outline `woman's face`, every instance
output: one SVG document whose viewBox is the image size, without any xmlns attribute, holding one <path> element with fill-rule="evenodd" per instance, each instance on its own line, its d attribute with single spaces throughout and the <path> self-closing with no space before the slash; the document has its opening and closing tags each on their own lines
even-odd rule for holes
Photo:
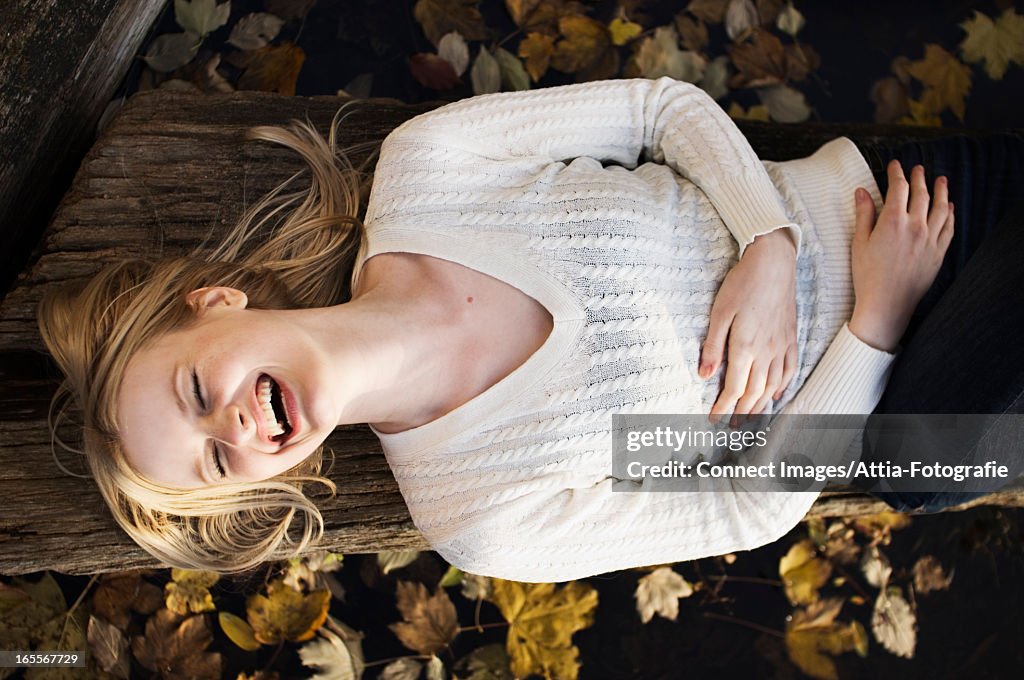
<svg viewBox="0 0 1024 680">
<path fill-rule="evenodd" d="M 146 346 L 129 361 L 116 403 L 122 447 L 130 465 L 145 477 L 170 485 L 192 488 L 223 482 L 256 481 L 271 478 L 297 465 L 315 451 L 335 428 L 338 419 L 322 377 L 327 374 L 321 354 L 309 337 L 274 311 L 248 309 L 245 294 L 231 288 L 205 288 L 189 293 L 188 300 L 198 312 L 195 324 L 169 333 Z"/>
</svg>

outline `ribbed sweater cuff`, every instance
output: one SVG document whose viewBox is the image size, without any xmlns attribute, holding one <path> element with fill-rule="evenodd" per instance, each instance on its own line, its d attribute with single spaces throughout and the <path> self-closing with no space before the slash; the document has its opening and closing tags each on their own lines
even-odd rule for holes
<svg viewBox="0 0 1024 680">
<path fill-rule="evenodd" d="M 740 258 L 756 236 L 768 233 L 782 227 L 790 228 L 795 244 L 798 257 L 802 240 L 801 228 L 789 219 L 784 209 L 776 188 L 766 176 L 748 175 L 735 178 L 725 179 L 716 185 L 710 198 L 723 221 L 738 242 Z"/>
<path fill-rule="evenodd" d="M 837 335 L 797 397 L 800 403 L 797 412 L 808 414 L 870 414 L 881 400 L 896 355 L 873 348 L 856 337 L 845 322 Z"/>
</svg>

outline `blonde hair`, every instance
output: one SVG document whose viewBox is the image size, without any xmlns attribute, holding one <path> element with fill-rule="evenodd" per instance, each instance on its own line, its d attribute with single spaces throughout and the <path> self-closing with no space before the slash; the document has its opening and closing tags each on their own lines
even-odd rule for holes
<svg viewBox="0 0 1024 680">
<path fill-rule="evenodd" d="M 251 570 L 266 561 L 296 555 L 323 537 L 323 518 L 315 503 L 303 493 L 307 484 L 323 484 L 334 496 L 335 483 L 320 475 L 324 462 L 321 448 L 296 467 L 272 479 L 250 483 L 231 483 L 197 489 L 177 488 L 150 481 L 129 466 L 120 445 L 115 404 L 126 366 L 136 353 L 165 332 L 191 324 L 194 316 L 184 297 L 189 291 L 206 286 L 229 286 L 245 291 L 251 307 L 268 309 L 330 306 L 350 299 L 367 246 L 361 215 L 379 139 L 339 151 L 336 146 L 339 117 L 352 101 L 336 114 L 326 140 L 310 122 L 293 121 L 285 127 L 255 127 L 246 136 L 279 144 L 297 153 L 308 164 L 310 187 L 285 194 L 285 190 L 306 171 L 297 172 L 253 206 L 211 251 L 201 246 L 188 256 L 155 260 L 133 259 L 108 266 L 87 281 L 77 282 L 44 297 L 37 315 L 42 338 L 65 377 L 52 403 L 50 425 L 53 437 L 74 403 L 81 422 L 81 447 L 61 446 L 82 452 L 102 495 L 120 526 L 145 550 L 170 566 L 235 573 Z M 351 163 L 350 156 L 370 150 L 358 168 Z"/>
</svg>

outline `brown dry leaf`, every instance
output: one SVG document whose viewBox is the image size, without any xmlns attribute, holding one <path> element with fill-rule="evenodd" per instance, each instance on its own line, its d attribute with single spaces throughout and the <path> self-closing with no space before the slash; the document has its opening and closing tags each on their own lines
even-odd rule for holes
<svg viewBox="0 0 1024 680">
<path fill-rule="evenodd" d="M 958 25 L 968 34 L 960 46 L 966 62 L 977 63 L 984 60 L 986 73 L 992 80 L 1002 80 L 1010 61 L 1024 67 L 1024 16 L 1018 15 L 1012 6 L 1004 10 L 995 22 L 988 16 L 976 10 L 973 18 Z"/>
<path fill-rule="evenodd" d="M 779 571 L 787 597 L 792 604 L 810 604 L 818 598 L 818 589 L 827 582 L 831 574 L 832 566 L 830 562 L 817 557 L 813 543 L 809 538 L 793 545 L 784 557 L 780 558 Z"/>
<path fill-rule="evenodd" d="M 840 564 L 852 564 L 859 558 L 861 547 L 855 540 L 856 531 L 843 521 L 836 521 L 829 525 L 826 534 L 824 546 L 824 557 L 832 562 Z"/>
<path fill-rule="evenodd" d="M 587 82 L 591 81 L 612 79 L 616 77 L 620 68 L 620 60 L 619 53 L 617 49 L 612 48 L 605 51 L 598 60 L 589 66 L 577 72 L 575 78 L 576 82 Z"/>
<path fill-rule="evenodd" d="M 639 579 L 635 593 L 636 607 L 643 623 L 648 623 L 655 614 L 673 621 L 678 619 L 678 603 L 680 598 L 688 597 L 694 593 L 693 586 L 680 575 L 669 567 L 662 567 Z"/>
<path fill-rule="evenodd" d="M 452 31 L 457 31 L 467 40 L 484 40 L 489 33 L 478 8 L 479 0 L 417 0 L 413 13 L 416 20 L 422 26 L 424 33 L 436 48 L 443 36 Z"/>
<path fill-rule="evenodd" d="M 611 44 L 611 37 L 606 26 L 600 22 L 585 16 L 574 15 L 561 18 L 558 23 L 560 32 L 563 38 L 556 43 L 551 65 L 556 69 L 568 73 L 575 73 L 589 68 L 597 64 L 609 49 L 614 49 Z"/>
<path fill-rule="evenodd" d="M 707 27 L 700 19 L 696 19 L 684 13 L 680 13 L 675 16 L 674 21 L 675 27 L 680 37 L 683 46 L 688 50 L 699 52 L 707 45 L 709 38 Z"/>
<path fill-rule="evenodd" d="M 264 4 L 267 11 L 287 21 L 304 18 L 315 4 L 317 0 L 265 0 Z"/>
<path fill-rule="evenodd" d="M 511 672 L 517 677 L 525 677 L 533 673 L 565 680 L 576 680 L 579 668 L 578 658 L 579 650 L 571 642 L 574 633 L 591 625 L 599 594 L 593 587 L 579 582 L 570 582 L 557 590 L 554 584 L 522 583 L 493 578 L 492 599 L 510 625 L 506 646 L 511 662 Z"/>
<path fill-rule="evenodd" d="M 722 22 L 727 8 L 731 0 L 693 0 L 687 5 L 686 10 L 703 21 L 710 24 L 717 24 Z"/>
<path fill-rule="evenodd" d="M 205 653 L 206 649 L 213 640 L 204 615 L 195 615 L 185 619 L 167 609 L 159 609 L 146 623 L 144 636 L 135 636 L 130 644 L 135 658 L 147 669 L 158 672 L 163 680 L 215 680 L 221 677 L 222 656 L 218 653 Z"/>
<path fill-rule="evenodd" d="M 952 581 L 955 570 L 946 575 L 941 564 L 933 555 L 925 555 L 918 559 L 913 566 L 914 589 L 917 593 L 924 594 L 933 591 L 946 590 Z"/>
<path fill-rule="evenodd" d="M 876 600 L 872 618 L 872 627 L 876 640 L 891 653 L 908 659 L 913 658 L 916 645 L 916 617 L 910 606 L 904 598 L 899 587 L 894 586 L 882 590 Z"/>
<path fill-rule="evenodd" d="M 244 69 L 237 86 L 239 90 L 255 90 L 275 92 L 288 96 L 294 96 L 297 79 L 305 59 L 305 52 L 292 42 L 284 42 L 276 46 L 269 45 L 258 50 L 231 53 L 226 60 L 237 67 Z"/>
<path fill-rule="evenodd" d="M 909 114 L 909 98 L 907 89 L 898 78 L 890 76 L 876 81 L 871 90 L 870 99 L 875 105 L 874 122 L 890 124 Z"/>
<path fill-rule="evenodd" d="M 410 71 L 415 79 L 424 86 L 437 90 L 447 90 L 459 84 L 460 80 L 453 67 L 449 62 L 435 54 L 427 53 L 418 53 L 409 58 Z"/>
<path fill-rule="evenodd" d="M 327 616 L 331 595 L 330 591 L 325 589 L 304 594 L 285 584 L 282 577 L 268 584 L 267 595 L 257 594 L 248 597 L 246 608 L 246 617 L 253 629 L 256 640 L 265 644 L 275 644 L 284 640 L 298 642 L 309 640 L 323 624 Z"/>
<path fill-rule="evenodd" d="M 788 44 L 785 48 L 786 70 L 785 78 L 790 81 L 800 82 L 806 79 L 810 72 L 820 67 L 820 57 L 814 49 L 808 45 L 800 44 Z"/>
<path fill-rule="evenodd" d="M 756 7 L 759 19 L 761 25 L 767 27 L 774 25 L 782 9 L 787 3 L 783 0 L 756 0 Z"/>
<path fill-rule="evenodd" d="M 962 122 L 965 114 L 965 100 L 971 86 L 971 70 L 938 44 L 926 44 L 924 59 L 911 62 L 908 67 L 910 74 L 924 84 L 925 88 L 921 98 L 921 104 L 934 115 L 948 107 Z"/>
<path fill-rule="evenodd" d="M 458 624 L 456 610 L 444 589 L 440 588 L 431 596 L 423 584 L 399 580 L 397 584 L 397 606 L 403 617 L 403 622 L 388 625 L 405 646 L 422 654 L 429 655 L 446 648 L 458 633 Z"/>
<path fill-rule="evenodd" d="M 525 59 L 526 70 L 534 82 L 539 81 L 547 71 L 551 58 L 554 53 L 554 38 L 549 35 L 537 32 L 531 32 L 520 44 L 518 50 L 518 56 Z"/>
<path fill-rule="evenodd" d="M 163 593 L 158 586 L 142 579 L 142 571 L 129 571 L 102 575 L 92 598 L 93 609 L 102 619 L 122 630 L 126 628 L 131 618 L 130 610 L 145 614 L 151 614 L 163 605 Z"/>
<path fill-rule="evenodd" d="M 854 518 L 853 525 L 856 530 L 871 538 L 873 544 L 888 544 L 892 530 L 898 530 L 910 525 L 911 519 L 907 514 L 890 511 L 884 511 L 880 513 Z"/>
<path fill-rule="evenodd" d="M 115 626 L 107 623 L 91 614 L 87 630 L 87 638 L 91 654 L 101 668 L 115 677 L 128 680 L 130 672 L 130 655 L 128 651 L 129 644 L 126 635 Z"/>
<path fill-rule="evenodd" d="M 558 32 L 558 23 L 561 18 L 572 15 L 581 15 L 585 13 L 585 8 L 581 3 L 571 0 L 505 0 L 506 7 L 516 26 L 525 32 L 540 32 L 555 36 Z"/>
<path fill-rule="evenodd" d="M 698 53 L 691 51 L 681 51 L 678 46 L 679 37 L 674 27 L 670 25 L 656 28 L 653 35 L 645 38 L 636 48 L 631 65 L 636 68 L 638 75 L 647 78 L 656 78 L 667 76 L 677 80 L 694 83 L 700 81 L 705 72 L 706 62 Z"/>
<path fill-rule="evenodd" d="M 764 29 L 757 28 L 741 41 L 734 45 L 727 46 L 727 50 L 738 72 L 728 81 L 731 88 L 758 87 L 782 84 L 787 75 L 787 60 L 785 51 L 779 38 Z"/>
</svg>

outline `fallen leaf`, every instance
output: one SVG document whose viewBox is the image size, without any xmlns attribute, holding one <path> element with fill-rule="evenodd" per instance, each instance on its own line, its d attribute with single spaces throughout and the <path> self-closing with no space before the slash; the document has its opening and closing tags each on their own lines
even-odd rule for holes
<svg viewBox="0 0 1024 680">
<path fill-rule="evenodd" d="M 864 554 L 861 563 L 861 570 L 867 582 L 874 587 L 883 589 L 887 586 L 889 578 L 892 572 L 892 568 L 884 554 L 879 550 L 877 546 L 871 546 Z"/>
<path fill-rule="evenodd" d="M 804 26 L 806 22 L 804 17 L 795 7 L 791 2 L 787 2 L 778 14 L 776 21 L 777 28 L 785 33 L 795 37 Z"/>
<path fill-rule="evenodd" d="M 361 644 L 363 634 L 332 618 L 327 624 L 318 631 L 320 638 L 306 644 L 299 648 L 300 659 L 304 666 L 320 668 L 321 672 L 314 674 L 309 680 L 358 680 L 362 675 L 365 665 Z"/>
<path fill-rule="evenodd" d="M 526 69 L 534 82 L 539 81 L 547 71 L 551 58 L 554 53 L 554 37 L 542 33 L 534 32 L 529 34 L 520 44 L 518 50 L 518 56 L 524 58 Z"/>
<path fill-rule="evenodd" d="M 699 86 L 706 91 L 708 95 L 717 100 L 725 96 L 729 90 L 727 84 L 729 74 L 728 65 L 729 60 L 725 55 L 721 55 L 710 62 L 705 70 L 703 78 L 699 81 Z M 735 560 L 735 555 L 732 555 L 732 560 Z M 727 559 L 727 563 L 732 563 Z"/>
<path fill-rule="evenodd" d="M 876 639 L 884 647 L 894 654 L 908 659 L 913 658 L 916 644 L 916 616 L 904 598 L 899 588 L 894 586 L 881 591 L 876 600 L 872 616 L 872 629 Z"/>
<path fill-rule="evenodd" d="M 985 71 L 992 80 L 1001 80 L 1011 62 L 1024 66 L 1024 16 L 1018 15 L 1012 6 L 1006 9 L 994 23 L 991 18 L 975 9 L 973 18 L 959 24 L 967 35 L 960 47 L 965 60 L 971 63 L 985 62 Z"/>
<path fill-rule="evenodd" d="M 470 77 L 474 94 L 478 95 L 498 92 L 501 88 L 501 70 L 498 62 L 482 44 L 471 70 Z"/>
<path fill-rule="evenodd" d="M 626 20 L 619 17 L 612 19 L 608 26 L 609 33 L 613 44 L 617 46 L 623 46 L 639 35 L 643 30 L 642 26 L 634 22 Z"/>
<path fill-rule="evenodd" d="M 170 72 L 188 63 L 197 53 L 202 40 L 198 35 L 188 32 L 161 35 L 153 41 L 143 59 L 150 68 L 157 72 L 164 73 Z"/>
<path fill-rule="evenodd" d="M 184 30 L 204 37 L 225 24 L 229 18 L 230 10 L 230 1 L 218 5 L 215 0 L 174 0 L 175 19 L 178 24 Z"/>
<path fill-rule="evenodd" d="M 710 24 L 717 24 L 722 22 L 725 15 L 726 9 L 729 4 L 729 0 L 692 0 L 687 6 L 685 10 L 703 21 Z"/>
<path fill-rule="evenodd" d="M 505 646 L 501 644 L 489 644 L 475 649 L 467 656 L 456 662 L 454 670 L 461 680 L 514 680 L 509 668 L 510 661 Z"/>
<path fill-rule="evenodd" d="M 420 23 L 427 38 L 437 47 L 443 36 L 453 31 L 457 31 L 467 40 L 484 40 L 487 36 L 487 28 L 478 7 L 479 0 L 417 0 L 413 12 L 416 21 Z"/>
<path fill-rule="evenodd" d="M 835 622 L 843 603 L 842 598 L 829 598 L 817 601 L 803 609 L 797 609 L 787 623 L 785 635 L 786 648 L 790 660 L 809 676 L 823 680 L 837 680 L 838 672 L 833 657 L 848 651 L 855 651 L 859 654 L 866 653 L 866 633 L 860 623 L 856 621 L 847 624 Z"/>
<path fill-rule="evenodd" d="M 558 25 L 563 38 L 556 43 L 550 64 L 556 69 L 568 73 L 575 73 L 591 66 L 597 62 L 611 46 L 611 37 L 605 25 L 586 16 L 567 16 L 560 19 Z"/>
<path fill-rule="evenodd" d="M 433 654 L 425 666 L 425 680 L 446 680 L 446 675 L 444 663 L 435 655 Z"/>
<path fill-rule="evenodd" d="M 464 577 L 464 573 L 459 569 L 453 565 L 449 565 L 449 566 L 439 583 L 439 587 L 449 587 L 462 584 Z"/>
<path fill-rule="evenodd" d="M 856 532 L 843 521 L 835 521 L 829 525 L 824 543 L 824 558 L 839 564 L 851 564 L 857 561 L 861 551 L 861 547 L 855 540 Z"/>
<path fill-rule="evenodd" d="M 309 12 L 315 4 L 317 0 L 263 0 L 267 11 L 287 21 L 304 18 Z"/>
<path fill-rule="evenodd" d="M 417 559 L 420 553 L 416 550 L 400 550 L 396 551 L 382 551 L 377 554 L 377 563 L 383 574 L 387 574 L 394 570 L 402 568 L 409 565 Z"/>
<path fill-rule="evenodd" d="M 818 589 L 828 581 L 832 567 L 831 563 L 816 556 L 813 543 L 809 538 L 793 545 L 784 557 L 780 560 L 779 571 L 787 597 L 792 604 L 810 604 L 818 597 Z"/>
<path fill-rule="evenodd" d="M 812 628 L 831 626 L 841 610 L 843 603 L 843 598 L 827 598 L 816 600 L 805 608 L 797 609 L 789 620 L 787 627 L 793 630 L 804 630 Z"/>
<path fill-rule="evenodd" d="M 418 680 L 423 666 L 419 661 L 409 657 L 403 657 L 395 660 L 388 664 L 381 672 L 378 680 Z"/>
<path fill-rule="evenodd" d="M 102 575 L 92 597 L 93 611 L 107 622 L 122 630 L 126 629 L 131 619 L 131 610 L 144 614 L 151 614 L 163 605 L 163 591 L 156 585 L 144 580 L 139 570 L 106 574 Z"/>
<path fill-rule="evenodd" d="M 551 583 L 522 583 L 493 578 L 493 594 L 492 599 L 510 625 L 506 644 L 511 663 L 512 674 L 517 677 L 524 677 L 536 673 L 565 680 L 576 680 L 579 668 L 578 658 L 579 650 L 572 643 L 572 637 L 575 632 L 591 625 L 599 594 L 593 587 L 580 582 L 570 582 L 558 589 Z"/>
<path fill-rule="evenodd" d="M 526 32 L 538 32 L 555 36 L 558 32 L 558 22 L 563 17 L 573 15 L 581 15 L 586 11 L 581 3 L 571 0 L 505 0 L 505 6 L 517 27 Z"/>
<path fill-rule="evenodd" d="M 287 585 L 280 578 L 268 584 L 267 595 L 255 594 L 248 598 L 246 606 L 246 617 L 254 632 L 255 638 L 263 644 L 276 644 L 284 640 L 299 642 L 311 639 L 323 624 L 327 616 L 331 595 L 327 589 L 304 594 Z"/>
<path fill-rule="evenodd" d="M 685 13 L 678 13 L 674 19 L 674 24 L 683 45 L 686 49 L 699 52 L 708 44 L 709 37 L 706 25 L 699 19 L 695 19 Z"/>
<path fill-rule="evenodd" d="M 397 585 L 397 606 L 403 617 L 403 621 L 388 626 L 405 646 L 421 654 L 428 655 L 446 648 L 458 633 L 458 624 L 456 610 L 444 589 L 440 588 L 431 596 L 423 584 L 404 581 L 399 581 Z"/>
<path fill-rule="evenodd" d="M 273 40 L 278 34 L 285 21 L 281 18 L 273 14 L 265 12 L 247 14 L 237 21 L 231 32 L 227 42 L 236 47 L 243 50 L 253 50 L 263 47 Z"/>
<path fill-rule="evenodd" d="M 289 558 L 283 580 L 285 584 L 298 591 L 310 591 L 323 589 L 324 581 L 323 575 L 340 569 L 343 562 L 343 555 L 326 551 L 315 551 L 304 556 Z M 365 83 L 357 82 L 358 78 L 346 85 L 346 90 L 353 93 L 349 96 L 358 96 L 365 98 L 369 93 L 369 89 L 372 82 L 372 74 L 363 74 Z"/>
<path fill-rule="evenodd" d="M 787 74 L 787 60 L 785 51 L 779 38 L 764 29 L 757 28 L 741 41 L 726 48 L 738 72 L 729 82 L 730 88 L 759 87 L 783 84 Z"/>
<path fill-rule="evenodd" d="M 910 74 L 924 84 L 925 88 L 921 98 L 921 104 L 932 113 L 937 114 L 947 107 L 963 122 L 965 111 L 965 100 L 971 86 L 971 73 L 969 68 L 937 44 L 926 44 L 924 59 L 911 62 L 908 67 Z"/>
<path fill-rule="evenodd" d="M 734 101 L 731 104 L 727 112 L 731 118 L 741 120 L 751 120 L 768 122 L 770 118 L 767 108 L 762 105 L 755 105 L 746 110 L 740 105 Z"/>
<path fill-rule="evenodd" d="M 504 49 L 499 47 L 496 50 L 494 55 L 500 68 L 502 86 L 505 90 L 512 91 L 530 90 L 530 78 L 525 69 L 522 62 L 516 56 Z"/>
<path fill-rule="evenodd" d="M 777 85 L 769 87 L 757 88 L 757 92 L 761 101 L 767 109 L 772 119 L 778 122 L 789 123 L 806 121 L 810 116 L 811 111 L 802 92 L 788 86 Z"/>
<path fill-rule="evenodd" d="M 103 671 L 123 680 L 128 680 L 130 672 L 130 657 L 128 653 L 128 640 L 124 633 L 115 626 L 105 622 L 91 614 L 87 630 L 87 638 L 91 654 Z"/>
<path fill-rule="evenodd" d="M 901 124 L 926 126 L 933 127 L 941 127 L 942 123 L 940 117 L 936 115 L 927 107 L 919 101 L 911 99 L 907 103 L 911 114 L 902 118 L 897 122 Z"/>
<path fill-rule="evenodd" d="M 705 62 L 696 52 L 680 50 L 678 46 L 678 34 L 673 26 L 666 26 L 655 29 L 654 35 L 644 39 L 633 58 L 640 75 L 647 78 L 658 78 L 664 76 L 692 83 L 700 80 L 704 74 Z"/>
<path fill-rule="evenodd" d="M 461 76 L 465 71 L 469 64 L 469 52 L 467 44 L 465 40 L 457 31 L 453 31 L 442 37 L 438 46 L 438 56 L 451 64 L 456 76 Z"/>
<path fill-rule="evenodd" d="M 941 565 L 933 555 L 924 555 L 915 562 L 913 569 L 914 588 L 917 593 L 924 594 L 934 591 L 947 590 L 953 578 L 953 571 L 946 575 Z"/>
<path fill-rule="evenodd" d="M 165 585 L 166 608 L 182 616 L 186 615 L 190 612 L 199 613 L 216 610 L 209 588 L 219 580 L 219 576 L 216 572 L 172 569 L 172 580 Z"/>
<path fill-rule="evenodd" d="M 789 44 L 784 47 L 785 59 L 785 76 L 786 81 L 799 82 L 805 80 L 809 73 L 820 66 L 820 57 L 809 45 L 797 44 Z"/>
<path fill-rule="evenodd" d="M 226 58 L 228 62 L 244 70 L 238 82 L 238 90 L 255 90 L 275 92 L 288 96 L 294 96 L 297 80 L 305 59 L 305 52 L 292 42 L 284 42 L 277 46 L 269 45 L 258 50 L 233 53 Z"/>
<path fill-rule="evenodd" d="M 635 593 L 636 607 L 644 624 L 648 623 L 655 614 L 676 622 L 678 615 L 678 602 L 680 598 L 688 597 L 694 593 L 692 585 L 676 572 L 668 567 L 663 567 L 639 579 Z"/>
<path fill-rule="evenodd" d="M 184 619 L 168 609 L 160 609 L 146 621 L 144 636 L 134 636 L 131 643 L 133 655 L 143 666 L 151 671 L 158 671 L 164 680 L 215 680 L 221 677 L 222 659 L 220 653 L 206 653 L 206 649 L 212 641 L 212 635 L 206 624 L 206 618 L 200 614 Z"/>
<path fill-rule="evenodd" d="M 240 648 L 246 651 L 254 651 L 260 648 L 261 644 L 256 638 L 252 626 L 244 619 L 232 613 L 222 611 L 218 613 L 218 621 L 222 630 L 233 643 Z"/>
<path fill-rule="evenodd" d="M 759 24 L 758 12 L 751 0 L 730 0 L 725 13 L 725 20 L 726 33 L 730 39 L 734 40 L 749 30 L 756 28 Z"/>
<path fill-rule="evenodd" d="M 756 0 L 756 7 L 760 25 L 767 27 L 775 24 L 785 4 L 783 0 Z"/>
<path fill-rule="evenodd" d="M 493 591 L 493 583 L 490 577 L 476 575 L 464 572 L 461 592 L 464 597 L 470 600 L 485 599 L 490 599 Z"/>
<path fill-rule="evenodd" d="M 451 64 L 446 60 L 434 54 L 426 53 L 418 53 L 409 58 L 410 72 L 417 81 L 426 87 L 438 90 L 445 90 L 456 86 L 460 81 Z"/>
</svg>

